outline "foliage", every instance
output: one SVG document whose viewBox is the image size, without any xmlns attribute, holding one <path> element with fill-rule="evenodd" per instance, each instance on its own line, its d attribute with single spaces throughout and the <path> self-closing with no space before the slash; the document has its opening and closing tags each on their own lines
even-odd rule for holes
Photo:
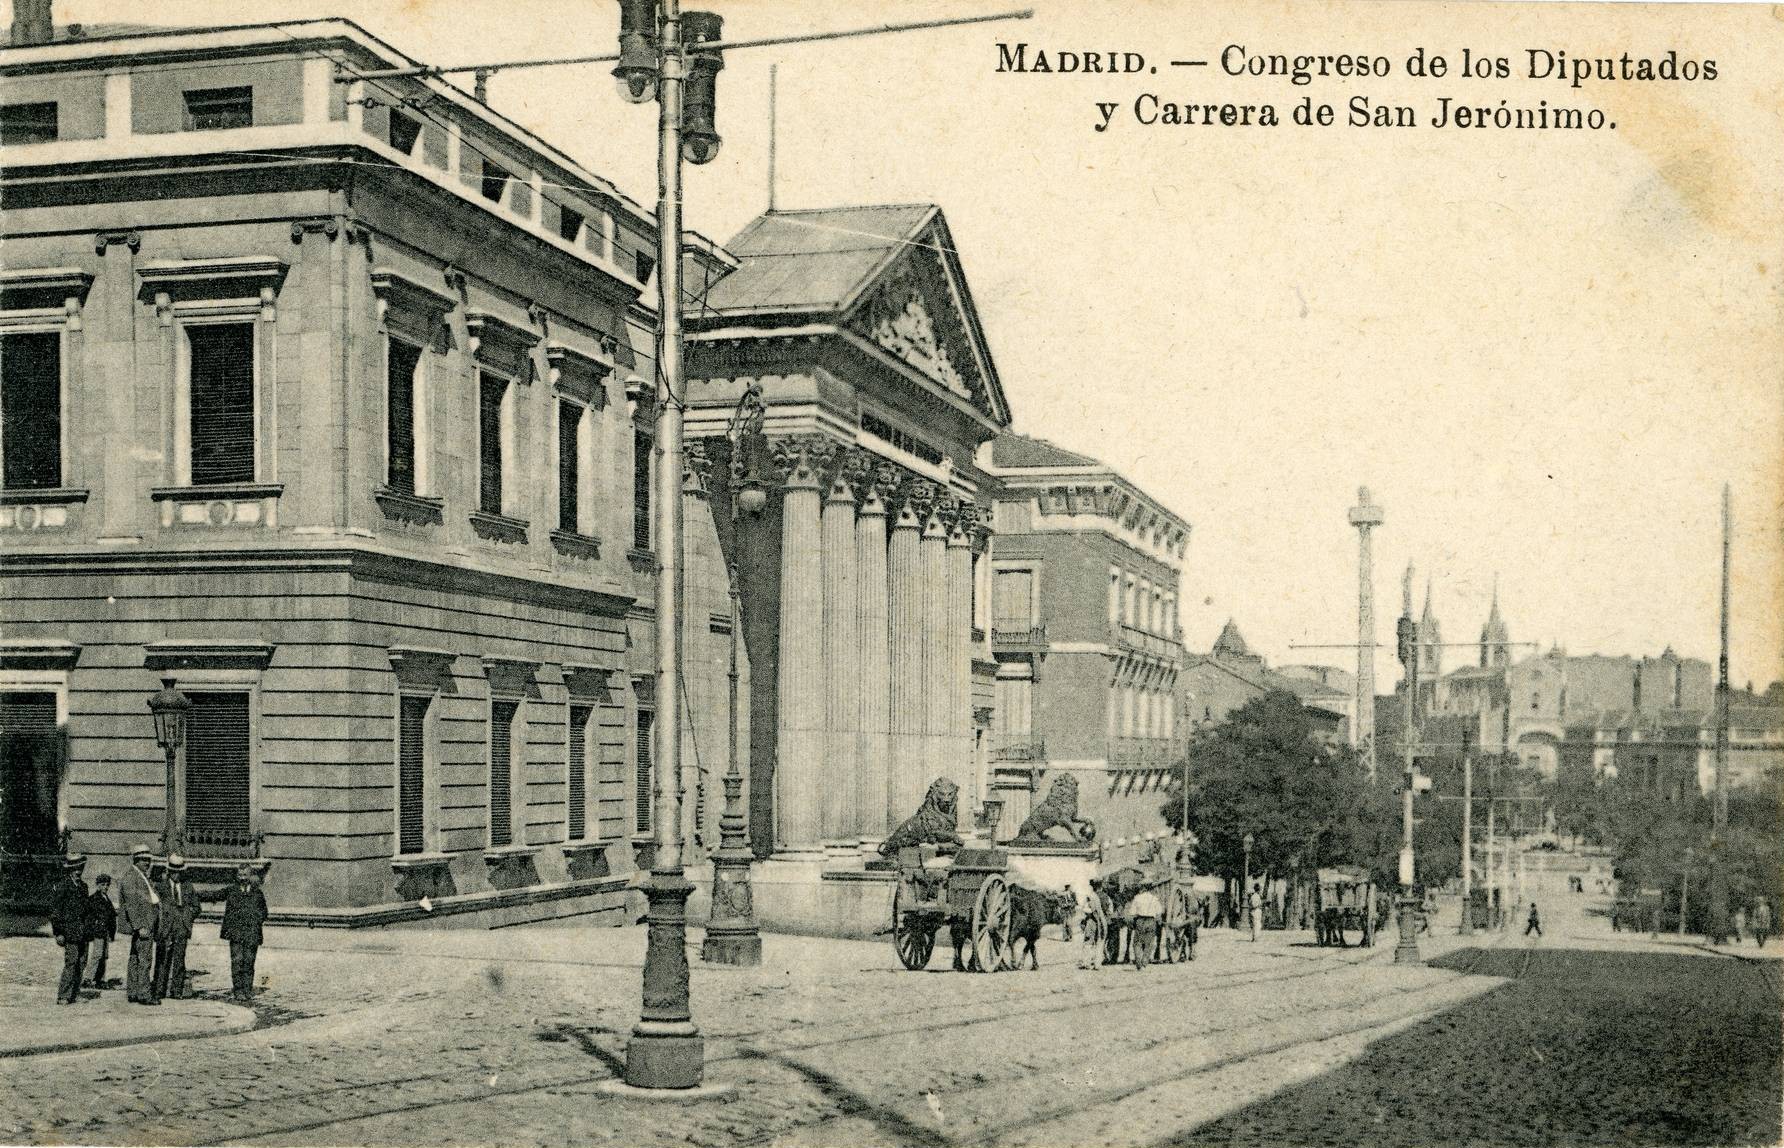
<svg viewBox="0 0 1784 1148">
<path fill-rule="evenodd" d="M 1244 835 L 1252 834 L 1251 870 L 1254 875 L 1303 873 L 1322 866 L 1371 863 L 1381 853 L 1382 801 L 1368 784 L 1355 750 L 1343 745 L 1330 745 L 1316 735 L 1311 718 L 1294 694 L 1274 690 L 1249 701 L 1220 724 L 1201 731 L 1189 745 L 1187 762 L 1190 778 L 1190 829 L 1198 839 L 1198 870 L 1238 878 L 1245 864 Z M 1168 791 L 1160 812 L 1173 830 L 1182 827 L 1181 778 Z"/>
<path fill-rule="evenodd" d="M 1713 799 L 1694 792 L 1672 801 L 1628 778 L 1618 778 L 1604 784 L 1603 795 L 1615 844 L 1614 871 L 1626 894 L 1643 887 L 1662 889 L 1669 904 L 1674 904 L 1688 871 L 1694 901 L 1702 894 L 1705 904 L 1713 856 L 1710 845 L 1713 816 Z M 1784 889 L 1784 817 L 1779 780 L 1775 775 L 1759 786 L 1732 791 L 1728 798 L 1728 831 L 1721 852 L 1725 865 L 1730 910 L 1764 896 L 1776 903 Z M 1686 848 L 1692 851 L 1687 867 Z"/>
</svg>

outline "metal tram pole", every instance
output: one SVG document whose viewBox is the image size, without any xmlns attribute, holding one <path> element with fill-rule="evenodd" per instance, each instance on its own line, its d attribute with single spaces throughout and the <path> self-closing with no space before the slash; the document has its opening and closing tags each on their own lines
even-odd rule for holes
<svg viewBox="0 0 1784 1148">
<path fill-rule="evenodd" d="M 1719 671 L 1715 697 L 1714 797 L 1712 831 L 1710 841 L 1709 928 L 1712 941 L 1720 945 L 1728 938 L 1729 918 L 1726 864 L 1727 798 L 1726 780 L 1729 743 L 1729 634 L 1730 562 L 1732 511 L 1730 486 L 1725 483 L 1722 500 L 1722 522 Z"/>
<path fill-rule="evenodd" d="M 1472 803 L 1473 797 L 1472 774 L 1472 753 L 1465 748 L 1463 759 L 1463 804 L 1462 813 L 1461 920 L 1459 930 L 1460 935 L 1471 936 L 1473 932 L 1472 911 Z"/>
<path fill-rule="evenodd" d="M 1403 840 L 1399 856 L 1398 939 L 1394 954 L 1394 963 L 1419 963 L 1421 959 L 1416 939 L 1415 901 L 1413 891 L 1415 872 L 1413 845 L 1413 801 L 1416 767 L 1417 716 L 1420 654 L 1417 624 L 1412 621 L 1411 585 L 1413 570 L 1409 563 L 1403 584 L 1403 613 L 1398 626 L 1398 646 L 1405 672 L 1404 720 L 1402 742 L 1404 773 L 1401 795 Z"/>
</svg>

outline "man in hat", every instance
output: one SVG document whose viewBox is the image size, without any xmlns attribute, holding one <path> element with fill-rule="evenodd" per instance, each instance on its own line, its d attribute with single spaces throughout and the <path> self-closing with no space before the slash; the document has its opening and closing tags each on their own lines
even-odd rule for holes
<svg viewBox="0 0 1784 1148">
<path fill-rule="evenodd" d="M 194 922 L 200 911 L 199 899 L 195 887 L 187 875 L 185 860 L 175 852 L 167 858 L 166 876 L 158 891 L 161 897 L 161 929 L 157 947 L 154 977 L 155 996 L 163 998 L 185 999 L 191 995 L 187 988 L 186 953 Z"/>
<path fill-rule="evenodd" d="M 257 951 L 263 939 L 263 925 L 268 913 L 265 898 L 255 879 L 253 868 L 245 864 L 237 867 L 237 881 L 228 891 L 220 932 L 221 939 L 228 941 L 230 946 L 233 995 L 239 1001 L 248 1002 L 252 996 Z"/>
<path fill-rule="evenodd" d="M 1158 925 L 1164 911 L 1160 900 L 1149 886 L 1144 886 L 1132 899 L 1129 906 L 1132 928 L 1129 949 L 1131 962 L 1136 970 L 1143 971 L 1154 955 L 1154 950 L 1159 938 Z"/>
<path fill-rule="evenodd" d="M 50 921 L 56 943 L 62 948 L 64 964 L 58 987 L 57 1004 L 76 1004 L 84 968 L 87 935 L 86 916 L 87 890 L 82 875 L 86 859 L 80 855 L 70 855 L 63 862 L 63 875 L 52 895 Z"/>
<path fill-rule="evenodd" d="M 110 942 L 116 938 L 117 914 L 110 895 L 111 876 L 103 873 L 95 877 L 95 888 L 88 898 L 86 919 L 89 950 L 89 978 L 94 988 L 103 988 Z"/>
<path fill-rule="evenodd" d="M 146 844 L 132 848 L 132 867 L 124 874 L 120 891 L 120 906 L 123 925 L 131 940 L 126 982 L 128 1000 L 134 1004 L 157 1005 L 152 979 L 156 940 L 160 925 L 160 897 L 148 876 L 153 856 Z"/>
</svg>

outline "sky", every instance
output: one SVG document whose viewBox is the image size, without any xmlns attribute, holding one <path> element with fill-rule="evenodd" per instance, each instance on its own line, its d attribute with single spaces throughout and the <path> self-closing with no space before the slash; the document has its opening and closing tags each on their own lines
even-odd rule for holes
<svg viewBox="0 0 1784 1148">
<path fill-rule="evenodd" d="M 1406 563 L 1416 565 L 1416 614 L 1429 580 L 1446 642 L 1477 641 L 1495 581 L 1513 638 L 1582 653 L 1717 655 L 1720 489 L 1733 486 L 1732 679 L 1761 686 L 1784 673 L 1784 213 L 1784 119 L 1774 77 L 1784 22 L 1766 6 L 1074 2 L 1035 0 L 1035 20 L 731 53 L 719 83 L 720 158 L 687 174 L 687 222 L 722 242 L 766 207 L 770 64 L 778 64 L 778 206 L 938 202 L 951 227 L 1018 429 L 1105 460 L 1193 524 L 1182 594 L 1186 642 L 1205 650 L 1229 616 L 1269 660 L 1355 665 L 1348 650 L 1295 648 L 1357 642 L 1356 535 L 1345 516 L 1366 484 L 1387 515 L 1374 540 L 1378 683 L 1397 678 L 1391 645 Z M 617 7 L 600 0 L 404 0 L 356 2 L 181 0 L 155 8 L 156 22 L 202 24 L 345 15 L 426 63 L 456 64 L 611 51 Z M 654 201 L 654 108 L 623 104 L 602 64 L 497 73 L 490 102 L 647 204 Z M 1002 11 L 984 0 L 840 4 L 793 0 L 714 0 L 732 39 Z M 1560 132 L 1345 127 L 1349 99 L 1358 96 L 1432 116 L 1444 95 L 1462 103 L 1598 107 L 1615 130 Z M 1717 60 L 1715 82 L 1583 83 L 1524 77 L 1527 50 Z M 1337 126 L 1258 128 L 1137 124 L 1133 100 L 1147 91 L 1166 101 L 1334 105 Z M 1388 79 L 1227 76 L 1218 64 L 1229 44 L 1253 54 L 1362 52 L 1391 62 Z M 1138 51 L 1156 71 L 1130 75 L 998 74 L 998 41 L 1048 50 Z M 1406 78 L 1403 62 L 1417 50 L 1507 57 L 1511 78 Z M 57 22 L 144 19 L 135 2 L 57 0 Z M 1117 105 L 1106 131 L 1096 132 L 1098 100 Z M 1474 661 L 1473 649 L 1453 649 L 1446 667 Z"/>
</svg>

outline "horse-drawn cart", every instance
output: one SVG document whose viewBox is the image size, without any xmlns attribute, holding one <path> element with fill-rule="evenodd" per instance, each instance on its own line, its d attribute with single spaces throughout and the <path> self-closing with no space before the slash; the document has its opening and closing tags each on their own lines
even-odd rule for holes
<svg viewBox="0 0 1784 1148">
<path fill-rule="evenodd" d="M 892 935 L 896 951 L 905 969 L 920 970 L 929 965 L 937 931 L 946 924 L 957 944 L 960 938 L 970 942 L 969 968 L 975 971 L 994 971 L 1013 966 L 1012 925 L 1012 898 L 1006 851 L 999 849 L 962 849 L 951 857 L 939 856 L 935 845 L 925 845 L 898 850 L 897 877 L 892 910 Z"/>
</svg>

